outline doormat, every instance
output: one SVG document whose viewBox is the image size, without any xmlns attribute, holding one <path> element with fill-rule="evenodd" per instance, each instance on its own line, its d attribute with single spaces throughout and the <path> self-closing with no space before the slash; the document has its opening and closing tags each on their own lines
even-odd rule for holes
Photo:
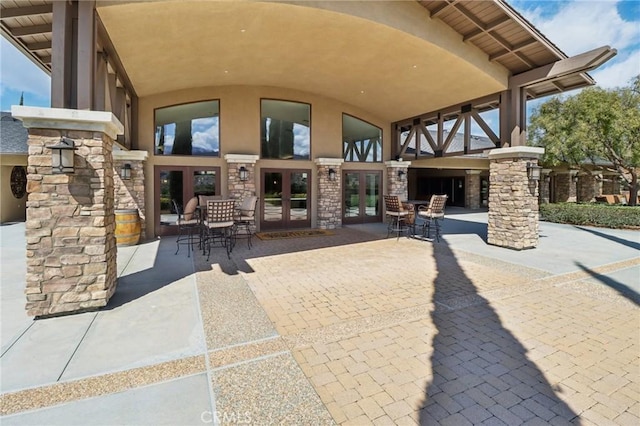
<svg viewBox="0 0 640 426">
<path fill-rule="evenodd" d="M 262 240 L 270 240 L 285 239 L 305 237 L 325 236 L 330 235 L 334 235 L 334 232 L 328 230 L 316 229 L 310 230 L 281 231 L 269 232 L 261 232 L 254 234 Z"/>
</svg>

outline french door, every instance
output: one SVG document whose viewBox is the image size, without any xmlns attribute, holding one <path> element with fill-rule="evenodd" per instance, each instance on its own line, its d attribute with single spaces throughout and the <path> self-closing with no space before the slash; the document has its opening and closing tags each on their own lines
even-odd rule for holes
<svg viewBox="0 0 640 426">
<path fill-rule="evenodd" d="M 382 172 L 378 171 L 343 171 L 343 223 L 348 224 L 353 224 L 373 222 L 379 222 L 382 220 L 381 207 L 381 190 Z"/>
<path fill-rule="evenodd" d="M 182 209 L 191 197 L 202 195 L 220 195 L 219 167 L 162 166 L 154 166 L 154 183 L 155 193 L 154 200 L 155 206 L 154 211 L 155 235 L 170 235 L 177 234 L 177 213 L 174 208 L 172 200 Z"/>
<path fill-rule="evenodd" d="M 261 216 L 260 225 L 261 229 L 276 229 L 307 228 L 311 226 L 310 198 L 310 170 L 300 170 L 262 169 L 261 174 Z"/>
</svg>

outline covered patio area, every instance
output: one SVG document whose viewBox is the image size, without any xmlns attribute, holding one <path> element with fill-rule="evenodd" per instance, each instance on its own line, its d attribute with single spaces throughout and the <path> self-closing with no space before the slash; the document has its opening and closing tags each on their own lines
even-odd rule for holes
<svg viewBox="0 0 640 426">
<path fill-rule="evenodd" d="M 20 224 L 2 229 L 2 424 L 169 424 L 234 423 L 271 424 L 518 424 L 533 420 L 553 424 L 634 424 L 640 417 L 637 395 L 640 342 L 630 320 L 638 317 L 638 232 L 541 223 L 541 243 L 537 251 L 520 252 L 485 245 L 487 213 L 450 208 L 441 242 L 386 238 L 384 224 L 348 226 L 329 236 L 255 242 L 251 250 L 239 243 L 229 260 L 222 249 L 212 254 L 211 263 L 198 254 L 190 259 L 183 250 L 176 256 L 173 236 L 118 250 L 118 289 L 104 310 L 35 322 L 24 314 L 20 274 L 25 273 L 19 256 L 9 269 L 4 262 L 23 233 Z"/>
</svg>

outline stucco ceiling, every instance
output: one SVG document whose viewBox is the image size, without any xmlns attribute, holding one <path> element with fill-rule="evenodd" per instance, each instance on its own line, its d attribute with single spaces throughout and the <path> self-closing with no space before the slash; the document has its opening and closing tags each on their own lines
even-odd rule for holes
<svg viewBox="0 0 640 426">
<path fill-rule="evenodd" d="M 507 82 L 479 70 L 469 62 L 420 38 L 394 28 L 350 15 L 299 5 L 265 2 L 182 2 L 99 3 L 98 14 L 106 29 L 138 96 L 143 97 L 165 92 L 197 87 L 236 85 L 254 85 L 284 87 L 318 94 L 358 106 L 391 122 L 503 90 Z"/>
</svg>

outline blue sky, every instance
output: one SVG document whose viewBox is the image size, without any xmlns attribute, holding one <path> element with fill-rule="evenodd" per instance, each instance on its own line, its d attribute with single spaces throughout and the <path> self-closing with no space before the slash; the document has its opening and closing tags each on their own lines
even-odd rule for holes
<svg viewBox="0 0 640 426">
<path fill-rule="evenodd" d="M 618 49 L 618 55 L 600 68 L 590 73 L 600 87 L 607 88 L 626 86 L 632 78 L 640 73 L 640 0 L 550 0 L 544 1 L 506 0 L 564 52 L 569 56 L 581 53 L 605 45 Z M 0 36 L 0 110 L 9 111 L 11 106 L 19 103 L 21 93 L 24 92 L 24 105 L 50 107 L 50 78 Z"/>
</svg>

